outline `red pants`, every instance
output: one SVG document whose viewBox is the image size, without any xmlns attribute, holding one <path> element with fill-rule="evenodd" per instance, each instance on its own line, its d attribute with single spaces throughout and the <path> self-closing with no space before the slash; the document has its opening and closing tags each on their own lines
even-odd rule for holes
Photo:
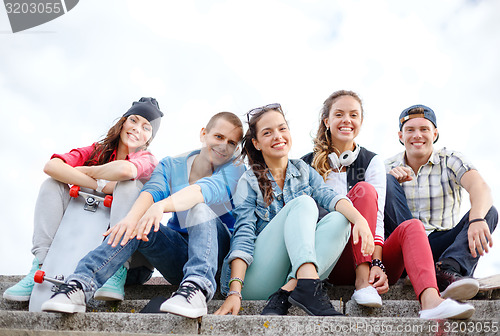
<svg viewBox="0 0 500 336">
<path fill-rule="evenodd" d="M 337 285 L 351 285 L 355 283 L 355 270 L 358 265 L 364 262 L 371 262 L 372 256 L 364 256 L 361 252 L 361 241 L 356 245 L 353 244 L 352 235 L 352 229 L 353 225 L 351 222 L 351 237 L 337 263 L 330 274 L 329 279 L 330 282 Z M 355 207 L 367 221 L 374 237 L 377 221 L 378 203 L 377 205 L 378 196 L 374 187 L 370 184 L 366 182 L 358 182 L 349 192 L 347 196 L 351 201 Z"/>
<path fill-rule="evenodd" d="M 410 219 L 400 224 L 385 242 L 383 249 L 383 262 L 386 268 L 389 284 L 393 284 L 399 279 L 405 267 L 412 284 L 418 300 L 422 291 L 428 288 L 434 288 L 439 291 L 437 285 L 434 263 L 432 253 L 426 233 L 422 222 L 417 219 Z"/>
<path fill-rule="evenodd" d="M 405 267 L 414 288 L 417 299 L 425 288 L 437 288 L 434 262 L 426 233 L 423 225 L 420 220 L 412 219 L 400 224 L 385 242 L 383 247 L 382 260 L 386 268 L 389 284 L 394 284 L 401 276 Z M 330 274 L 329 281 L 337 285 L 353 285 L 355 281 L 355 270 L 358 265 L 364 262 L 371 262 L 371 256 L 365 257 L 361 254 L 361 244 L 354 245 L 351 237 L 336 265 Z M 358 182 L 347 195 L 355 207 L 367 221 L 374 236 L 376 226 L 378 206 L 377 205 L 377 194 L 373 186 L 365 182 Z"/>
</svg>

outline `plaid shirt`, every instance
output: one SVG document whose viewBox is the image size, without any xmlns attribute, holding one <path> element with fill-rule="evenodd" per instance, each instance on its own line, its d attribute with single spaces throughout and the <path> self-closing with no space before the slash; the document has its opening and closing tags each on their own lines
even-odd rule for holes
<svg viewBox="0 0 500 336">
<path fill-rule="evenodd" d="M 448 230 L 454 227 L 460 220 L 459 214 L 462 197 L 462 191 L 461 178 L 468 171 L 475 168 L 461 153 L 444 148 L 433 152 L 428 162 L 420 168 L 416 177 L 412 169 L 413 180 L 401 183 L 407 199 L 409 208 L 412 213 L 413 217 L 422 221 L 428 234 L 435 230 Z M 405 151 L 386 160 L 385 163 L 387 171 L 399 166 L 409 167 L 405 162 Z"/>
</svg>

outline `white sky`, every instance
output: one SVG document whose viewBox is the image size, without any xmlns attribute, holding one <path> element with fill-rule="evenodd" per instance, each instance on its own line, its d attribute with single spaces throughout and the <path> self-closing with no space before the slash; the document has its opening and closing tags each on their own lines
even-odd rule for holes
<svg viewBox="0 0 500 336">
<path fill-rule="evenodd" d="M 274 102 L 282 103 L 292 130 L 293 142 L 292 157 L 298 158 L 312 149 L 311 137 L 316 130 L 319 110 L 325 98 L 336 89 L 350 89 L 358 92 L 364 101 L 365 121 L 357 142 L 386 158 L 404 149 L 397 141 L 398 116 L 402 109 L 417 103 L 428 105 L 436 112 L 440 135 L 437 146 L 457 149 L 468 156 L 489 184 L 497 201 L 500 195 L 500 185 L 495 168 L 500 165 L 497 130 L 500 119 L 496 110 L 500 103 L 500 20 L 500 2 L 495 0 L 459 1 L 454 0 L 406 2 L 391 0 L 382 1 L 274 0 L 237 1 L 85 0 L 65 15 L 44 25 L 12 35 L 6 12 L 0 7 L 0 139 L 2 162 L 0 166 L 0 225 L 4 236 L 0 249 L 0 274 L 25 274 L 31 265 L 31 242 L 34 206 L 39 186 L 45 178 L 42 168 L 52 153 L 61 153 L 93 143 L 141 96 L 155 96 L 166 115 L 150 150 L 159 158 L 182 153 L 199 146 L 199 131 L 213 113 L 230 110 L 241 116 L 251 108 Z M 500 273 L 500 234 L 496 231 L 493 251 L 479 262 L 476 277 Z M 462 207 L 463 213 L 469 209 L 467 198 Z"/>
</svg>

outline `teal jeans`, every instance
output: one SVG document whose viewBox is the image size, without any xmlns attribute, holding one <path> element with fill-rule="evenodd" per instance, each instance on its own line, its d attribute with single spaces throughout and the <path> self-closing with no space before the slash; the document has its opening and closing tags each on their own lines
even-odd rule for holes
<svg viewBox="0 0 500 336">
<path fill-rule="evenodd" d="M 346 218 L 338 212 L 331 212 L 318 222 L 318 209 L 314 200 L 309 196 L 299 196 L 286 204 L 257 237 L 253 256 L 254 260 L 248 268 L 244 279 L 245 285 L 242 291 L 242 295 L 245 300 L 262 300 L 266 299 L 291 279 L 296 277 L 296 273 L 299 267 L 305 263 L 311 263 L 315 265 L 321 280 L 327 278 L 340 256 L 350 237 L 350 225 Z"/>
</svg>

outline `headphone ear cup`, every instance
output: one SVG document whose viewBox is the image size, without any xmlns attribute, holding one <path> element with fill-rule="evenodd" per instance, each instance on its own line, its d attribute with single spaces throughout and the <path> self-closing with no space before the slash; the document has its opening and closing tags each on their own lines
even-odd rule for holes
<svg viewBox="0 0 500 336">
<path fill-rule="evenodd" d="M 339 161 L 342 166 L 348 166 L 353 163 L 355 158 L 353 152 L 351 151 L 344 151 L 340 156 Z"/>
<path fill-rule="evenodd" d="M 330 160 L 330 164 L 332 168 L 333 169 L 339 169 L 341 165 L 341 164 L 338 157 L 336 153 L 333 152 L 328 155 L 329 162 Z"/>
<path fill-rule="evenodd" d="M 356 144 L 354 151 L 347 150 L 340 155 L 339 162 L 341 165 L 346 167 L 351 165 L 357 158 L 359 154 L 360 149 L 359 145 Z"/>
</svg>

